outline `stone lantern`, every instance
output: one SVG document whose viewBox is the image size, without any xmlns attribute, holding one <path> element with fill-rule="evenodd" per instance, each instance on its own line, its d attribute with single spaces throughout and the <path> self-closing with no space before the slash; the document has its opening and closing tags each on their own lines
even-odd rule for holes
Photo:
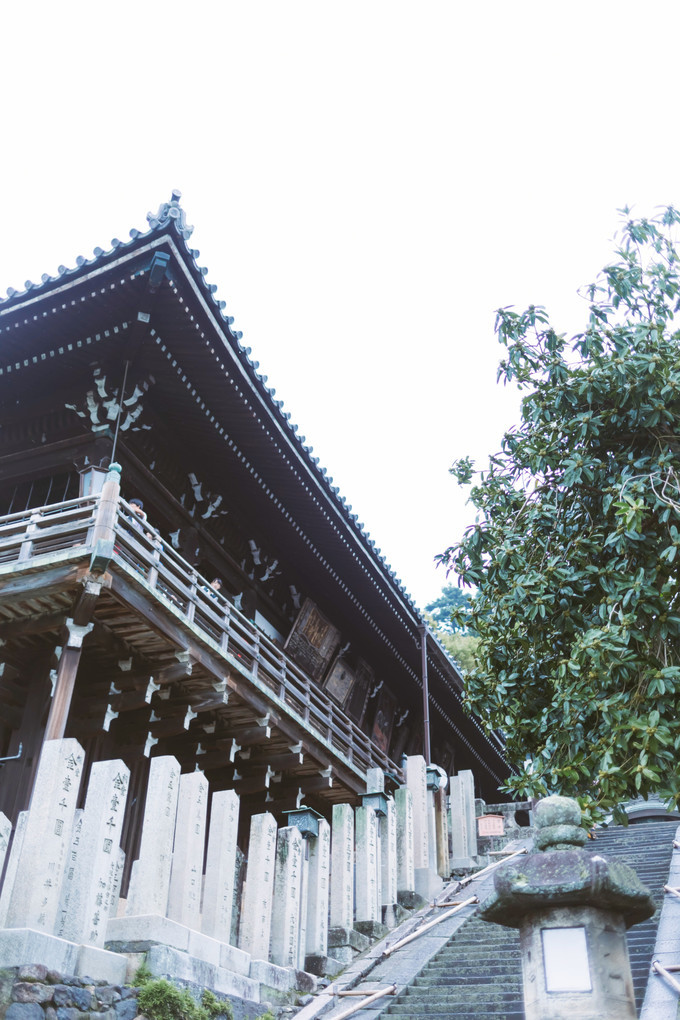
<svg viewBox="0 0 680 1020">
<path fill-rule="evenodd" d="M 526 1020 L 635 1020 L 636 1014 L 625 929 L 652 916 L 655 907 L 649 892 L 629 866 L 606 860 L 582 849 L 588 834 L 580 827 L 581 813 L 576 800 L 553 795 L 539 802 L 535 812 L 535 853 L 509 862 L 495 873 L 495 890 L 479 910 L 483 919 L 519 929 L 522 960 Z"/>
</svg>

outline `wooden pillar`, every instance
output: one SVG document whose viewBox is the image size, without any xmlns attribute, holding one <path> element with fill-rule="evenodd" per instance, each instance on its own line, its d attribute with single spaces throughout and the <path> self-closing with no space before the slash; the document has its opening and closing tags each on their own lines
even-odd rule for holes
<svg viewBox="0 0 680 1020">
<path fill-rule="evenodd" d="M 93 622 L 83 625 L 76 625 L 72 619 L 67 619 L 66 624 L 68 638 L 60 657 L 50 711 L 43 740 L 59 739 L 63 738 L 69 713 L 79 663 L 82 651 L 82 643 L 86 635 L 92 630 Z"/>
</svg>

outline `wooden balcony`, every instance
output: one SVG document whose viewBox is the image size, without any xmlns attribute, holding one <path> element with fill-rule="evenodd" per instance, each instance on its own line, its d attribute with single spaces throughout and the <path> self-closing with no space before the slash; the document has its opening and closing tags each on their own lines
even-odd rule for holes
<svg viewBox="0 0 680 1020">
<path fill-rule="evenodd" d="M 270 775 L 275 773 L 268 760 L 294 762 L 296 748 L 304 747 L 308 754 L 288 776 L 307 778 L 307 788 L 315 789 L 312 775 L 333 774 L 342 784 L 331 794 L 332 780 L 317 786 L 332 800 L 365 790 L 366 770 L 376 766 L 400 776 L 400 770 L 370 739 L 266 634 L 216 591 L 152 527 L 139 519 L 121 496 L 106 492 L 0 517 L 0 638 L 6 640 L 36 633 L 75 615 L 89 597 L 95 632 L 114 655 L 132 654 L 153 667 L 152 690 L 159 692 L 162 710 L 149 713 L 146 754 L 157 741 L 176 731 L 201 767 L 234 760 L 234 748 L 256 742 L 259 730 L 270 754 L 260 759 Z M 129 711 L 133 723 L 143 689 L 91 679 L 84 695 L 92 699 L 94 726 L 108 729 L 107 723 Z M 203 727 L 198 740 L 188 729 L 193 718 L 207 719 L 206 712 L 226 723 L 216 730 L 221 739 L 210 740 L 210 726 Z M 224 749 L 231 726 L 235 730 L 231 750 Z"/>
</svg>

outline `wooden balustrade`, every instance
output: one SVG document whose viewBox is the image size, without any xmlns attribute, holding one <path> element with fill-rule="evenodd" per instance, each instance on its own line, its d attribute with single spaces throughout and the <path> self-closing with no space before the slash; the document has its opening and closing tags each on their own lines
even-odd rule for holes
<svg viewBox="0 0 680 1020">
<path fill-rule="evenodd" d="M 138 579 L 170 610 L 181 617 L 187 627 L 211 643 L 221 656 L 230 660 L 260 689 L 266 688 L 274 702 L 353 767 L 362 770 L 377 766 L 393 772 L 399 769 L 370 739 L 285 653 L 277 644 L 225 598 L 211 587 L 152 526 L 136 515 L 125 501 L 120 500 L 114 527 L 113 560 Z M 0 572 L 6 576 L 12 566 L 37 569 L 39 558 L 47 554 L 50 562 L 59 557 L 89 556 L 93 548 L 99 498 L 96 494 L 0 517 Z"/>
</svg>

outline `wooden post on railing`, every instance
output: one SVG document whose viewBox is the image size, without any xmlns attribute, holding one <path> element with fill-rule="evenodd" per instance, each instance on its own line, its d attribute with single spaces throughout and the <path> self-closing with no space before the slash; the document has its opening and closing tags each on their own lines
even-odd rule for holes
<svg viewBox="0 0 680 1020">
<path fill-rule="evenodd" d="M 189 601 L 185 614 L 186 618 L 189 623 L 193 623 L 196 607 L 197 585 L 197 578 L 198 576 L 196 570 L 191 570 L 191 577 Z"/>
<path fill-rule="evenodd" d="M 149 569 L 147 576 L 147 582 L 152 589 L 155 589 L 157 585 L 162 549 L 160 539 L 156 539 L 153 544 L 152 564 Z"/>
<path fill-rule="evenodd" d="M 34 537 L 38 530 L 38 524 L 41 519 L 41 514 L 38 510 L 37 512 L 32 513 L 26 530 L 25 537 L 21 545 L 18 557 L 18 561 L 25 561 L 31 557 Z"/>
<path fill-rule="evenodd" d="M 254 656 L 252 668 L 252 673 L 254 677 L 258 677 L 258 672 L 260 653 L 260 637 L 258 629 L 254 627 Z"/>
<path fill-rule="evenodd" d="M 113 555 L 115 542 L 115 530 L 117 519 L 120 496 L 120 484 L 121 468 L 119 464 L 111 463 L 98 502 L 92 539 L 93 549 L 90 565 L 90 571 L 102 574 L 106 570 Z"/>
</svg>

